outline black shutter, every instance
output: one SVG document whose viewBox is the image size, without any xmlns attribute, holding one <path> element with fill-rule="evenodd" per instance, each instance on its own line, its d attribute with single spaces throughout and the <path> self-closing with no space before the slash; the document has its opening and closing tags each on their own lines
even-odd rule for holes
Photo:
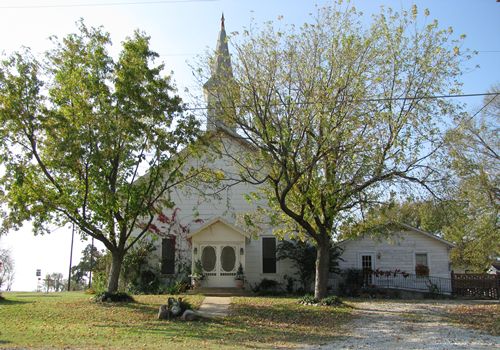
<svg viewBox="0 0 500 350">
<path fill-rule="evenodd" d="M 273 237 L 262 237 L 262 245 L 263 267 L 263 273 L 276 273 L 276 239 Z"/>
<path fill-rule="evenodd" d="M 161 274 L 175 274 L 175 238 L 166 238 L 162 240 L 162 255 Z"/>
</svg>

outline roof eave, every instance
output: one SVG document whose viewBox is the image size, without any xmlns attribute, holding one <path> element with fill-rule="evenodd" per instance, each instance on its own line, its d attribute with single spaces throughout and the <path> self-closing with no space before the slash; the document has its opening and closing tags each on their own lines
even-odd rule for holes
<svg viewBox="0 0 500 350">
<path fill-rule="evenodd" d="M 229 227 L 240 234 L 246 238 L 251 238 L 251 235 L 243 230 L 224 219 L 223 217 L 217 216 L 205 223 L 193 232 L 187 235 L 187 238 L 192 238 L 192 237 L 197 235 L 203 231 L 207 228 L 219 222 Z"/>
</svg>

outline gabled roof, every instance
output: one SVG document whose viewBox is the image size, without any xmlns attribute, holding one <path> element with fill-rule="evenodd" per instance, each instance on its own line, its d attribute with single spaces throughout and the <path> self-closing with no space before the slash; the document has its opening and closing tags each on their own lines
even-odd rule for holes
<svg viewBox="0 0 500 350">
<path fill-rule="evenodd" d="M 422 230 L 406 224 L 402 223 L 397 223 L 397 225 L 401 226 L 409 230 L 419 233 L 428 237 L 434 239 L 451 247 L 455 247 L 455 244 L 426 231 Z"/>
<path fill-rule="evenodd" d="M 451 247 L 455 247 L 455 244 L 451 242 L 437 236 L 433 234 L 428 232 L 403 223 L 393 222 L 392 224 L 399 226 L 412 231 L 423 235 L 436 240 Z M 338 242 L 337 244 L 343 243 L 349 241 L 353 240 L 349 238 L 343 240 Z"/>
<path fill-rule="evenodd" d="M 251 235 L 240 228 L 232 224 L 226 220 L 222 217 L 218 216 L 208 221 L 201 226 L 193 232 L 187 235 L 189 236 L 186 237 L 190 238 L 200 233 L 207 228 L 219 222 L 237 232 L 243 236 L 247 238 L 251 238 Z"/>
<path fill-rule="evenodd" d="M 236 141 L 248 148 L 252 151 L 256 151 L 258 149 L 244 137 L 240 135 L 235 131 L 221 123 L 217 123 L 214 129 L 206 130 L 202 137 L 209 138 L 214 137 L 218 135 L 226 136 L 232 140 Z"/>
</svg>

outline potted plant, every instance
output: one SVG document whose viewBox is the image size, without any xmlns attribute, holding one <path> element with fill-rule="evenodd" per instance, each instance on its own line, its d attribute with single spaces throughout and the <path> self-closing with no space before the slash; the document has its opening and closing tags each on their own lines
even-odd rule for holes
<svg viewBox="0 0 500 350">
<path fill-rule="evenodd" d="M 244 278 L 245 280 L 244 272 L 243 268 L 241 263 L 240 263 L 237 271 L 235 276 L 236 288 L 238 288 L 242 289 L 244 285 Z"/>
<path fill-rule="evenodd" d="M 195 289 L 200 287 L 201 286 L 201 282 L 205 277 L 203 270 L 201 261 L 199 259 L 195 261 L 195 262 L 192 274 L 190 275 L 191 279 L 192 287 Z"/>
<path fill-rule="evenodd" d="M 416 275 L 420 277 L 427 276 L 429 275 L 429 270 L 428 266 L 421 264 L 417 264 L 415 267 L 415 271 Z"/>
</svg>

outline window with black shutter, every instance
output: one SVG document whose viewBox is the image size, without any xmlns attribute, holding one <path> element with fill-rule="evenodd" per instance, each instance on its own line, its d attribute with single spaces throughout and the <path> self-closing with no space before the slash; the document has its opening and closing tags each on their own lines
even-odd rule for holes
<svg viewBox="0 0 500 350">
<path fill-rule="evenodd" d="M 162 255 L 161 274 L 175 274 L 175 237 L 170 238 L 166 238 L 162 239 Z"/>
<path fill-rule="evenodd" d="M 262 237 L 262 245 L 263 267 L 263 273 L 276 273 L 276 238 L 272 237 Z"/>
</svg>

